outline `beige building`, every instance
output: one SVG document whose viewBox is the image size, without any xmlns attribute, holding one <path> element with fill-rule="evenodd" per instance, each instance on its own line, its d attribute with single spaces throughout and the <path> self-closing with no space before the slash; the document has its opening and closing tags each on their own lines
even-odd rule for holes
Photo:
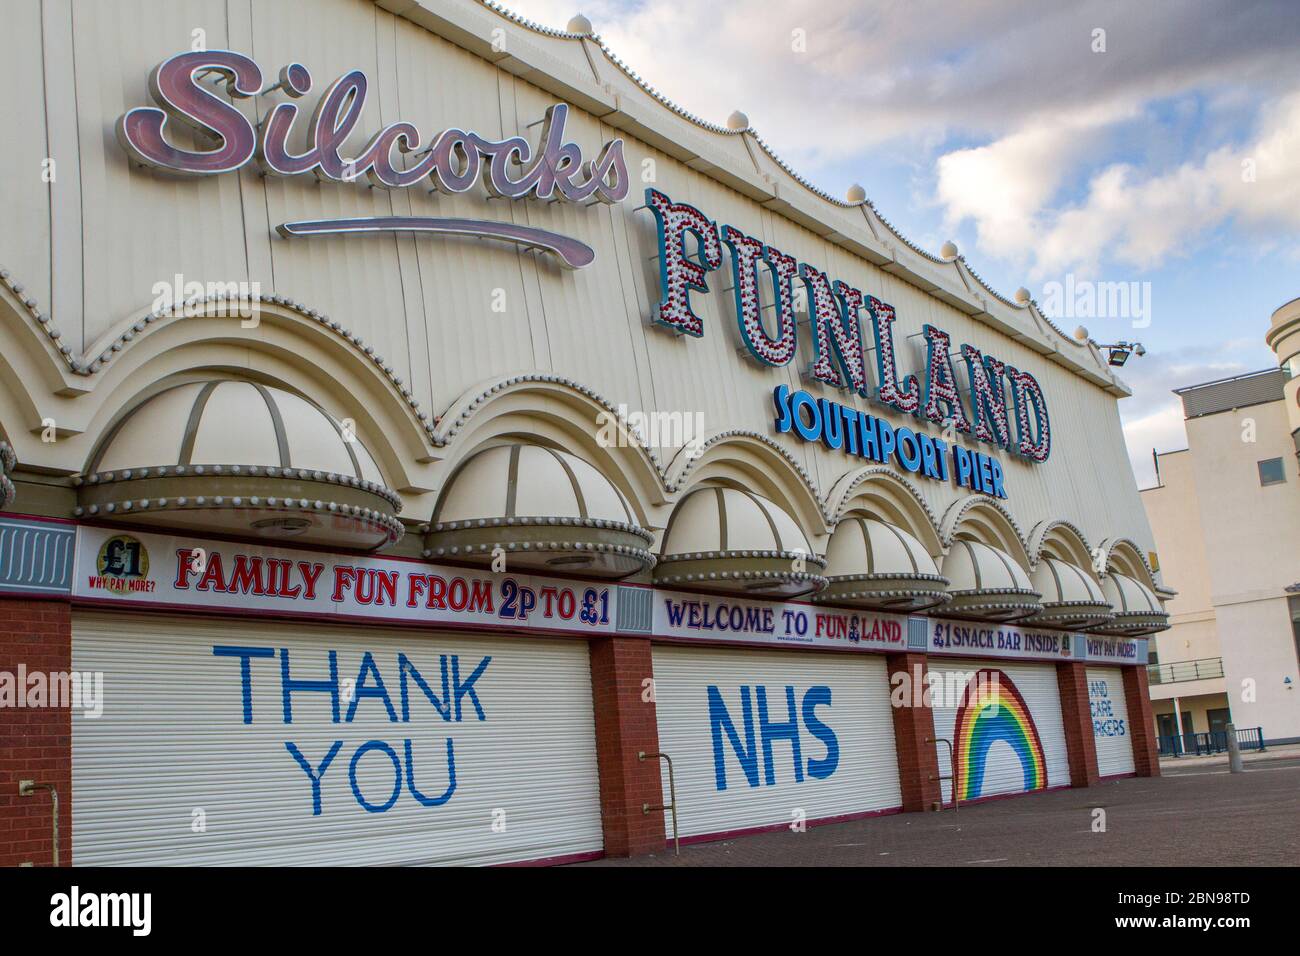
<svg viewBox="0 0 1300 956">
<path fill-rule="evenodd" d="M 1300 411 L 1296 404 L 1300 358 L 1300 298 L 1275 311 L 1267 340 L 1277 353 L 1282 367 L 1177 389 L 1184 407 L 1188 448 L 1155 455 L 1158 485 L 1141 492 L 1167 580 L 1175 582 L 1179 594 L 1167 603 L 1173 628 L 1153 639 L 1153 661 L 1149 676 L 1157 729 L 1167 751 L 1174 736 L 1220 731 L 1230 721 L 1239 729 L 1260 727 L 1265 741 L 1300 741 L 1300 622 L 1300 475 L 1297 464 Z"/>
<path fill-rule="evenodd" d="M 61 795 L 63 853 L 78 863 L 484 863 L 562 860 L 663 850 L 666 826 L 688 840 L 788 825 L 792 805 L 816 822 L 1158 773 L 1146 681 L 1147 636 L 1166 627 L 1165 588 L 1123 440 L 1117 403 L 1130 392 L 1095 345 L 1061 332 L 1024 291 L 990 289 L 950 243 L 931 253 L 899 234 L 858 188 L 831 197 L 796 174 L 736 112 L 721 126 L 689 115 L 643 83 L 579 17 L 558 31 L 473 0 L 273 0 L 58 4 L 10 0 L 0 45 L 9 137 L 0 165 L 7 224 L 0 241 L 0 465 L 0 671 L 103 674 L 104 712 L 93 720 L 46 707 L 40 721 L 0 725 L 0 751 Z M 998 701 L 890 699 L 891 680 L 933 673 L 955 688 L 997 685 Z M 33 819 L 15 778 L 0 767 L 0 823 Z M 0 840 L 0 863 L 30 861 L 36 839 Z M 191 839 L 190 813 L 207 810 L 212 840 Z"/>
</svg>

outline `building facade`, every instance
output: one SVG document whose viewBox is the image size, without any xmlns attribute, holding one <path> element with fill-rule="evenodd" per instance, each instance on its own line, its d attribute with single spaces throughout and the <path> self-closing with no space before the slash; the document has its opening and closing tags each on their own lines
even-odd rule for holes
<svg viewBox="0 0 1300 956">
<path fill-rule="evenodd" d="M 1300 741 L 1300 567 L 1300 503 L 1298 462 L 1300 427 L 1296 372 L 1300 372 L 1300 300 L 1294 300 L 1275 310 L 1266 340 L 1278 355 L 1279 368 L 1178 389 L 1184 408 L 1188 449 L 1156 455 L 1158 483 L 1141 493 L 1168 577 L 1178 582 L 1178 594 L 1167 603 L 1172 627 L 1154 640 L 1158 664 L 1151 668 L 1150 683 L 1155 717 L 1160 738 L 1219 731 L 1230 721 L 1239 729 L 1260 727 L 1266 742 Z"/>
<path fill-rule="evenodd" d="M 1062 335 L 1023 290 L 1008 299 L 987 287 L 950 245 L 934 256 L 903 238 L 856 189 L 840 200 L 801 180 L 736 113 L 723 128 L 689 116 L 644 84 L 580 20 L 551 31 L 471 0 L 141 3 L 131 20 L 116 5 L 15 3 L 0 64 L 15 96 L 14 147 L 0 158 L 13 227 L 0 238 L 0 426 L 11 450 L 0 546 L 0 667 L 22 700 L 4 712 L 3 747 L 13 755 L 0 802 L 0 861 L 45 863 L 52 849 L 45 791 L 17 796 L 22 779 L 59 789 L 63 860 L 78 863 L 518 863 L 661 851 L 676 822 L 683 840 L 899 811 L 1158 772 L 1145 664 L 1168 597 L 1121 436 L 1116 402 L 1128 393 L 1093 345 Z"/>
</svg>

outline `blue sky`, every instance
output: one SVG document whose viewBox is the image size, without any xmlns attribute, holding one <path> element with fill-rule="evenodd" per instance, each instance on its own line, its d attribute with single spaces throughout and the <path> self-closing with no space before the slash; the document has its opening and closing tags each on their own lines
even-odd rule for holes
<svg viewBox="0 0 1300 956">
<path fill-rule="evenodd" d="M 617 55 L 681 106 L 719 125 L 737 108 L 792 167 L 834 195 L 859 182 L 880 212 L 914 242 L 935 252 L 951 238 L 972 267 L 1004 295 L 1024 286 L 1045 306 L 1052 282 L 1125 282 L 1149 291 L 1149 324 L 1128 316 L 1061 317 L 1065 329 L 1083 323 L 1097 341 L 1141 339 L 1148 355 L 1130 360 L 1122 375 L 1135 394 L 1120 405 L 1139 485 L 1152 483 L 1150 451 L 1185 447 L 1180 407 L 1170 389 L 1276 364 L 1263 339 L 1272 310 L 1300 294 L 1300 7 L 1287 0 L 1040 3 L 1033 0 L 910 0 L 754 0 L 710 3 L 638 0 L 509 0 L 507 8 L 544 25 L 561 28 L 580 11 Z"/>
</svg>

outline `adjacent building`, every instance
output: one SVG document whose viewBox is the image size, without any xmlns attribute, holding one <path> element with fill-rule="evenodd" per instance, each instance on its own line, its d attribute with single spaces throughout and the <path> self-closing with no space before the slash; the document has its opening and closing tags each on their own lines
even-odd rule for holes
<svg viewBox="0 0 1300 956">
<path fill-rule="evenodd" d="M 1274 312 L 1267 340 L 1278 356 L 1281 367 L 1176 389 L 1183 404 L 1188 448 L 1155 456 L 1158 485 L 1141 492 L 1167 579 L 1177 583 L 1178 594 L 1167 602 L 1172 628 L 1154 638 L 1150 682 L 1154 713 L 1163 751 L 1172 750 L 1174 737 L 1220 731 L 1231 721 L 1239 729 L 1259 727 L 1266 742 L 1300 741 L 1300 585 L 1300 406 L 1296 406 L 1300 367 L 1300 300 L 1293 300 Z"/>
</svg>

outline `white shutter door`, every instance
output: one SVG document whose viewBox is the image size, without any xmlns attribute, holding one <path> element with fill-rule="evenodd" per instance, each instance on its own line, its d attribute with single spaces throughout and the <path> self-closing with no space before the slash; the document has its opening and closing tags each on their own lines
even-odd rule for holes
<svg viewBox="0 0 1300 956">
<path fill-rule="evenodd" d="M 1133 773 L 1135 768 L 1122 672 L 1120 668 L 1090 667 L 1087 671 L 1091 715 L 1097 754 L 1099 775 L 1104 776 Z"/>
<path fill-rule="evenodd" d="M 73 667 L 105 674 L 103 716 L 73 721 L 73 837 L 76 864 L 483 864 L 547 858 L 603 848 L 587 645 L 580 641 L 462 637 L 422 632 L 138 615 L 76 613 L 73 626 Z M 329 652 L 336 652 L 340 715 L 335 719 L 332 690 L 290 690 L 290 723 L 285 723 L 282 665 L 287 650 L 291 681 L 330 681 Z M 218 656 L 213 648 L 262 648 L 248 658 L 249 694 L 244 696 L 240 656 Z M 293 750 L 320 776 L 318 807 L 311 778 Z M 418 671 L 437 704 L 420 687 L 409 667 Z M 456 774 L 450 794 L 448 739 Z"/>
<path fill-rule="evenodd" d="M 1070 784 L 1070 775 L 1055 665 L 968 660 L 938 662 L 931 657 L 928 671 L 943 681 L 932 685 L 935 738 L 951 740 L 957 751 L 957 774 L 963 779 L 962 800 Z M 996 671 L 1000 707 L 971 708 L 963 721 L 965 740 L 959 739 L 956 724 L 963 689 L 972 678 L 988 685 Z M 952 774 L 947 746 L 936 744 L 942 775 Z M 944 802 L 952 800 L 951 783 L 945 780 L 942 785 Z"/>
<path fill-rule="evenodd" d="M 652 649 L 660 748 L 674 761 L 680 833 L 689 836 L 793 822 L 801 812 L 806 821 L 902 805 L 884 657 L 656 646 Z M 663 781 L 665 799 L 669 791 L 666 772 Z"/>
</svg>

